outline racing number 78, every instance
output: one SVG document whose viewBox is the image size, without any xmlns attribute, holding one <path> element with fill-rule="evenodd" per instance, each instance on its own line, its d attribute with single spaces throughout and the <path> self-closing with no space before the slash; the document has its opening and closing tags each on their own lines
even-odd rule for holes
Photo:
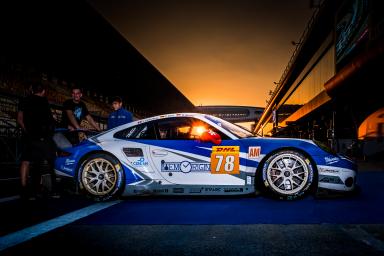
<svg viewBox="0 0 384 256">
<path fill-rule="evenodd" d="M 231 155 L 227 155 L 226 157 L 225 155 L 225 159 L 224 170 L 227 172 L 232 172 L 234 169 L 234 164 L 235 156 Z M 222 167 L 224 156 L 222 155 L 215 155 L 216 159 L 218 159 L 218 162 L 216 166 L 216 172 L 220 172 L 220 168 Z"/>
<path fill-rule="evenodd" d="M 239 174 L 239 146 L 214 146 L 212 150 L 211 159 L 211 173 L 214 174 Z"/>
</svg>

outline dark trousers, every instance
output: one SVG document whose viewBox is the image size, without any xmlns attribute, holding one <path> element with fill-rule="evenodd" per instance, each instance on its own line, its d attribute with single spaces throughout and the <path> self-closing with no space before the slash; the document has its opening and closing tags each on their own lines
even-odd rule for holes
<svg viewBox="0 0 384 256">
<path fill-rule="evenodd" d="M 51 177 L 50 188 L 51 192 L 56 190 L 56 178 L 54 170 L 54 163 L 56 156 L 56 147 L 51 137 L 45 138 L 32 138 L 24 137 L 24 146 L 21 158 L 22 161 L 26 161 L 30 162 L 30 172 L 32 189 L 35 194 L 41 190 L 41 181 L 42 175 L 49 174 Z"/>
</svg>

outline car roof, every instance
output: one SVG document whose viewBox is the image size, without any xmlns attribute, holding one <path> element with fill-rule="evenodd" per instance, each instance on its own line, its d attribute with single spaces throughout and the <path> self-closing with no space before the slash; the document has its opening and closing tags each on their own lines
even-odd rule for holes
<svg viewBox="0 0 384 256">
<path fill-rule="evenodd" d="M 174 113 L 170 114 L 165 114 L 151 117 L 135 121 L 129 124 L 139 124 L 161 119 L 177 117 L 196 117 L 205 118 L 205 114 L 199 113 Z"/>
<path fill-rule="evenodd" d="M 206 114 L 198 113 L 172 113 L 170 114 L 166 114 L 154 116 L 138 120 L 116 127 L 110 130 L 108 130 L 101 134 L 103 134 L 108 133 L 112 131 L 116 131 L 122 129 L 123 129 L 140 124 L 146 123 L 152 121 L 169 118 L 178 117 L 193 117 L 206 120 L 205 115 L 206 117 Z"/>
<path fill-rule="evenodd" d="M 228 132 L 228 131 L 221 127 L 218 127 L 216 123 L 209 119 L 210 115 L 205 114 L 201 113 L 170 113 L 172 114 L 167 114 L 159 115 L 143 119 L 142 119 L 128 123 L 103 132 L 99 134 L 92 138 L 98 138 L 106 136 L 112 136 L 109 134 L 112 134 L 120 130 L 121 130 L 137 125 L 149 122 L 168 118 L 172 118 L 191 117 L 199 119 L 211 124 L 212 125 L 223 132 L 229 137 L 234 139 L 236 137 Z"/>
</svg>

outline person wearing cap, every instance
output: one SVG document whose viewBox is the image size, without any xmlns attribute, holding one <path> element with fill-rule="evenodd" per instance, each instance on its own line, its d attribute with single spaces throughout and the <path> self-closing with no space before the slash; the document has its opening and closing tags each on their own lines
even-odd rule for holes
<svg viewBox="0 0 384 256">
<path fill-rule="evenodd" d="M 133 118 L 131 113 L 122 107 L 123 106 L 123 102 L 121 98 L 117 96 L 113 98 L 112 103 L 112 107 L 114 111 L 109 115 L 108 120 L 108 129 L 111 129 L 116 127 L 133 121 Z"/>
</svg>

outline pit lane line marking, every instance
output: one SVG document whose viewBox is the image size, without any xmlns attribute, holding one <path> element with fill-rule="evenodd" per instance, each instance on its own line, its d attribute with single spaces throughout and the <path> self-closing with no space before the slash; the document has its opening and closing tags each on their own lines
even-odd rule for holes
<svg viewBox="0 0 384 256">
<path fill-rule="evenodd" d="M 10 247 L 15 246 L 19 244 L 46 233 L 58 228 L 66 225 L 88 216 L 102 210 L 122 202 L 122 200 L 117 200 L 115 201 L 98 203 L 72 212 L 30 227 L 24 229 L 4 236 L 0 237 L 0 252 Z"/>
<path fill-rule="evenodd" d="M 343 227 L 342 230 L 346 233 L 352 238 L 357 241 L 362 242 L 378 251 L 383 252 L 384 252 L 384 243 L 380 240 L 376 238 L 372 235 L 370 234 L 362 228 L 358 226 L 354 226 L 356 227 Z"/>
<path fill-rule="evenodd" d="M 19 199 L 21 197 L 19 196 L 10 196 L 8 197 L 0 198 L 0 203 L 3 203 Z"/>
</svg>

